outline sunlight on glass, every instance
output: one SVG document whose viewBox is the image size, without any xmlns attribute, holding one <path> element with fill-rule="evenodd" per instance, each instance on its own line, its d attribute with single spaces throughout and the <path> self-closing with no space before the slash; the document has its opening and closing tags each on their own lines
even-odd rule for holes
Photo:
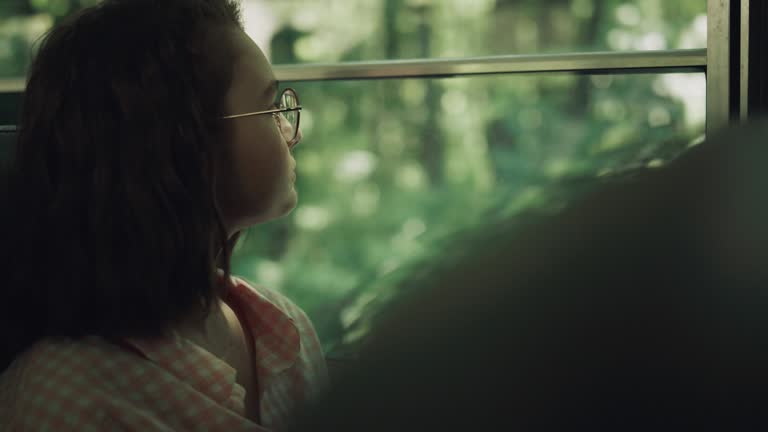
<svg viewBox="0 0 768 432">
<path fill-rule="evenodd" d="M 652 84 L 652 89 L 655 94 L 661 97 L 670 97 L 671 95 L 670 90 L 669 92 L 668 84 L 665 80 L 663 76 L 659 76 Z"/>
<path fill-rule="evenodd" d="M 355 48 L 361 42 L 371 38 L 377 27 L 366 23 L 375 22 L 375 18 L 380 12 L 380 3 L 372 1 L 361 2 L 337 1 L 339 0 L 319 2 L 312 0 L 295 1 L 255 0 L 246 0 L 243 4 L 243 8 L 248 8 L 251 4 L 260 3 L 272 9 L 279 17 L 279 24 L 282 29 L 295 33 L 295 42 L 294 47 L 297 60 L 325 62 L 339 61 L 344 53 Z M 256 43 L 270 43 L 269 39 L 265 39 Z"/>
<path fill-rule="evenodd" d="M 641 23 L 641 18 L 640 10 L 633 4 L 629 3 L 625 3 L 616 8 L 615 13 L 618 20 L 621 24 L 628 26 L 635 26 Z"/>
<path fill-rule="evenodd" d="M 241 9 L 242 19 L 243 17 L 245 31 L 259 46 L 268 58 L 272 56 L 270 44 L 260 43 L 258 42 L 269 40 L 278 29 L 280 25 L 272 9 L 267 4 L 258 1 L 254 1 L 244 3 Z"/>
<path fill-rule="evenodd" d="M 18 61 L 19 57 L 23 58 L 31 54 L 27 48 L 31 49 L 33 45 L 53 24 L 53 16 L 47 14 L 39 13 L 31 15 L 11 17 L 0 19 L 0 39 L 11 51 L 0 60 L 7 63 L 5 65 L 0 62 L 0 67 L 11 68 L 9 62 Z M 18 52 L 19 48 L 19 44 L 23 44 L 25 52 Z M 24 65 L 14 65 L 13 69 L 17 69 Z"/>
<path fill-rule="evenodd" d="M 705 140 L 705 138 L 706 138 L 704 134 L 697 135 L 693 140 L 692 139 L 688 145 L 689 148 L 692 147 L 702 144 Z"/>
<path fill-rule="evenodd" d="M 571 4 L 571 13 L 575 16 L 579 18 L 584 19 L 588 18 L 592 16 L 594 12 L 594 5 L 592 0 L 574 0 Z"/>
<path fill-rule="evenodd" d="M 625 30 L 619 29 L 616 29 L 609 31 L 607 38 L 610 47 L 615 50 L 630 50 L 633 46 L 635 39 L 633 35 L 629 32 Z"/>
<path fill-rule="evenodd" d="M 318 14 L 311 8 L 297 8 L 293 14 L 291 22 L 296 29 L 302 31 L 311 31 L 321 25 L 322 15 Z"/>
<path fill-rule="evenodd" d="M 700 48 L 698 47 L 706 46 L 707 36 L 707 18 L 706 14 L 701 14 L 696 17 L 688 28 L 684 30 L 680 37 L 680 42 L 678 48 L 685 49 Z"/>
<path fill-rule="evenodd" d="M 686 125 L 691 128 L 698 127 L 704 124 L 706 116 L 706 77 L 702 74 L 671 74 L 669 75 L 662 75 L 659 79 L 663 84 L 667 93 L 685 105 L 685 109 L 684 113 Z"/>
<path fill-rule="evenodd" d="M 363 150 L 356 150 L 344 154 L 336 165 L 335 174 L 335 178 L 341 181 L 348 182 L 358 182 L 370 176 L 376 168 L 377 162 L 377 157 L 371 152 Z"/>
<path fill-rule="evenodd" d="M 424 233 L 426 230 L 426 226 L 423 220 L 419 219 L 411 218 L 406 221 L 403 225 L 401 233 L 404 239 L 412 240 Z"/>
<path fill-rule="evenodd" d="M 314 114 L 312 109 L 303 109 L 301 112 L 300 129 L 304 137 L 311 137 L 314 127 Z M 302 106 L 305 107 L 305 106 L 302 101 Z"/>
<path fill-rule="evenodd" d="M 48 8 L 52 14 L 56 16 L 61 17 L 65 16 L 71 8 L 71 4 L 70 0 L 50 0 L 49 3 Z"/>
<path fill-rule="evenodd" d="M 417 256 L 420 252 L 424 250 L 424 246 L 417 241 L 416 237 L 426 231 L 425 225 L 421 222 L 417 220 L 411 219 L 404 224 L 400 232 L 399 232 L 390 239 L 390 244 L 392 248 L 392 252 L 404 256 Z"/>
<path fill-rule="evenodd" d="M 513 30 L 515 38 L 520 45 L 527 46 L 539 46 L 539 34 L 540 28 L 537 22 L 531 19 L 521 18 Z"/>
<path fill-rule="evenodd" d="M 590 78 L 593 85 L 597 88 L 602 89 L 606 89 L 610 87 L 614 80 L 613 76 L 609 75 L 595 75 Z"/>
<path fill-rule="evenodd" d="M 662 166 L 663 166 L 664 162 L 662 159 L 651 159 L 646 166 L 649 168 L 658 168 Z"/>
<path fill-rule="evenodd" d="M 482 16 L 492 11 L 497 0 L 449 0 L 446 1 L 448 9 L 460 16 L 468 17 L 469 16 Z M 435 1 L 430 1 L 424 3 L 438 3 Z"/>
<path fill-rule="evenodd" d="M 351 204 L 353 213 L 359 216 L 368 216 L 372 215 L 377 211 L 380 198 L 380 188 L 375 184 L 369 183 L 365 183 L 356 188 L 352 196 Z"/>
<path fill-rule="evenodd" d="M 344 327 L 348 327 L 359 319 L 366 306 L 377 297 L 377 293 L 373 292 L 369 292 L 361 296 L 350 306 L 342 310 L 340 317 L 341 322 Z"/>
<path fill-rule="evenodd" d="M 385 260 L 378 266 L 377 273 L 379 277 L 386 275 L 393 272 L 397 270 L 401 267 L 402 263 L 402 259 L 392 257 L 394 258 L 389 258 Z"/>
<path fill-rule="evenodd" d="M 544 168 L 546 175 L 553 178 L 556 178 L 568 173 L 571 168 L 571 162 L 567 159 L 555 159 L 548 162 Z"/>
<path fill-rule="evenodd" d="M 330 125 L 341 127 L 347 117 L 350 106 L 349 104 L 342 101 L 329 100 L 322 108 L 323 121 Z"/>
<path fill-rule="evenodd" d="M 296 155 L 298 171 L 298 175 L 302 176 L 306 175 L 311 176 L 315 176 L 320 174 L 324 168 L 324 158 L 319 152 L 311 151 L 304 147 L 301 152 Z M 307 140 L 306 136 L 303 140 Z"/>
<path fill-rule="evenodd" d="M 659 32 L 652 32 L 644 34 L 635 41 L 634 46 L 637 50 L 662 50 L 667 48 L 667 42 L 663 35 Z"/>
<path fill-rule="evenodd" d="M 623 125 L 618 125 L 607 130 L 594 148 L 598 152 L 606 152 L 615 150 L 626 145 L 635 133 L 634 127 L 625 124 Z"/>
<path fill-rule="evenodd" d="M 386 118 L 380 120 L 377 124 L 376 133 L 380 138 L 378 148 L 382 155 L 388 158 L 393 158 L 400 157 L 403 153 L 405 149 L 405 130 L 403 122 L 395 118 Z"/>
<path fill-rule="evenodd" d="M 518 121 L 520 122 L 520 126 L 527 129 L 535 129 L 541 127 L 543 123 L 543 116 L 540 110 L 533 108 L 527 108 L 521 110 L 518 116 Z"/>
<path fill-rule="evenodd" d="M 276 289 L 281 289 L 284 277 L 282 266 L 277 262 L 266 260 L 259 260 L 256 265 L 255 275 L 257 275 L 259 282 Z"/>
<path fill-rule="evenodd" d="M 310 231 L 316 231 L 324 229 L 330 224 L 332 219 L 330 211 L 323 207 L 318 206 L 302 205 L 295 211 L 295 220 L 297 225 L 301 228 Z"/>
<path fill-rule="evenodd" d="M 2 59 L 10 57 L 13 53 L 12 46 L 10 40 L 4 39 L 0 39 L 0 59 Z"/>
<path fill-rule="evenodd" d="M 624 119 L 627 114 L 627 110 L 624 103 L 616 99 L 610 98 L 599 100 L 595 105 L 595 113 L 599 118 L 612 121 L 618 121 Z"/>
<path fill-rule="evenodd" d="M 450 90 L 443 95 L 441 102 L 443 110 L 450 114 L 462 114 L 466 112 L 467 108 L 467 95 L 465 92 L 454 90 Z"/>
<path fill-rule="evenodd" d="M 399 170 L 399 174 L 397 177 L 397 183 L 401 188 L 413 190 L 420 189 L 426 185 L 426 179 L 422 167 L 415 164 L 409 164 L 402 166 Z"/>
<path fill-rule="evenodd" d="M 30 0 L 30 5 L 34 8 L 38 10 L 41 10 L 47 8 L 49 4 L 49 0 Z"/>
<path fill-rule="evenodd" d="M 514 214 L 522 209 L 532 207 L 546 196 L 542 188 L 533 186 L 521 188 L 508 203 L 502 213 L 506 215 Z"/>
<path fill-rule="evenodd" d="M 314 34 L 314 35 L 302 37 L 296 41 L 295 48 L 298 59 L 308 62 L 319 62 L 325 59 L 331 59 L 331 61 L 337 61 L 336 56 L 336 51 L 334 44 L 334 38 L 326 34 Z"/>
<path fill-rule="evenodd" d="M 649 126 L 653 128 L 665 126 L 670 125 L 672 118 L 669 110 L 661 106 L 657 106 L 652 108 L 649 112 L 648 117 L 648 122 Z"/>
<path fill-rule="evenodd" d="M 405 103 L 411 106 L 417 106 L 423 103 L 427 89 L 423 81 L 413 80 L 404 81 L 404 84 L 400 90 L 401 97 Z"/>
</svg>

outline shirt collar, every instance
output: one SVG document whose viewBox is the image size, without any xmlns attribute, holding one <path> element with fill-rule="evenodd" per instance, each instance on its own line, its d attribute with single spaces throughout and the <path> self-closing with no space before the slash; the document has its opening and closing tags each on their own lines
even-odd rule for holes
<svg viewBox="0 0 768 432">
<path fill-rule="evenodd" d="M 263 391 L 263 383 L 268 382 L 270 378 L 289 368 L 295 363 L 300 351 L 300 336 L 293 319 L 285 310 L 239 278 L 230 278 L 224 301 L 231 307 L 246 321 L 246 335 L 252 339 L 255 350 L 257 375 L 260 391 Z M 236 386 L 236 370 L 206 350 L 173 332 L 157 339 L 123 338 L 124 342 L 137 350 L 145 357 L 218 402 L 222 403 L 231 396 Z"/>
<path fill-rule="evenodd" d="M 233 277 L 225 300 L 228 304 L 233 305 L 244 319 L 254 341 L 256 360 L 260 380 L 271 375 L 276 375 L 292 366 L 298 357 L 301 345 L 299 332 L 293 318 L 289 312 L 290 305 L 286 302 L 280 303 L 280 296 L 274 295 L 269 298 L 264 294 L 241 279 Z"/>
</svg>

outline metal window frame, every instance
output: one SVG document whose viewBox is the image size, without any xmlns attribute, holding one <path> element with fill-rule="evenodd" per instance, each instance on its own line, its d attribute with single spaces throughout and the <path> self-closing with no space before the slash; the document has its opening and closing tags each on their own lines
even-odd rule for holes
<svg viewBox="0 0 768 432">
<path fill-rule="evenodd" d="M 570 72 L 588 74 L 610 74 L 676 72 L 705 72 L 707 64 L 707 49 L 691 49 L 685 50 L 647 51 L 633 52 L 600 52 L 547 55 L 512 55 L 455 59 L 432 59 L 352 62 L 332 64 L 276 65 L 272 68 L 280 81 L 305 81 L 424 78 L 467 76 L 490 74 L 505 74 Z"/>
<path fill-rule="evenodd" d="M 707 7 L 708 30 L 707 41 L 707 86 L 706 93 L 707 97 L 706 108 L 707 132 L 722 128 L 729 123 L 730 117 L 730 36 L 730 0 L 708 0 Z"/>
<path fill-rule="evenodd" d="M 749 43 L 750 33 L 750 0 L 741 0 L 740 21 L 740 62 L 739 66 L 740 80 L 740 104 L 739 109 L 741 122 L 746 121 L 749 115 L 749 71 L 750 67 L 749 63 L 750 41 Z"/>
<path fill-rule="evenodd" d="M 24 91 L 26 84 L 24 78 L 0 78 L 0 93 L 20 93 Z"/>
<path fill-rule="evenodd" d="M 707 0 L 708 31 L 707 40 L 707 102 L 706 113 L 708 133 L 727 126 L 735 120 L 746 121 L 749 117 L 749 76 L 750 0 Z"/>
<path fill-rule="evenodd" d="M 585 74 L 667 73 L 692 72 L 702 72 L 706 74 L 707 87 L 706 126 L 707 133 L 728 125 L 735 114 L 732 108 L 732 87 L 738 78 L 738 102 L 736 106 L 742 119 L 747 118 L 749 22 L 749 0 L 707 0 L 708 33 L 706 49 L 629 52 L 607 52 L 548 55 L 514 55 L 452 59 L 427 59 L 355 62 L 328 64 L 274 65 L 275 76 L 282 81 L 309 81 L 451 77 L 493 74 L 545 73 L 566 72 Z M 23 79 L 0 79 L 0 92 L 23 92 L 25 83 Z M 731 59 L 733 30 L 739 31 L 737 47 L 740 51 L 739 66 L 734 68 Z M 732 13 L 740 13 L 741 29 L 732 29 Z"/>
</svg>

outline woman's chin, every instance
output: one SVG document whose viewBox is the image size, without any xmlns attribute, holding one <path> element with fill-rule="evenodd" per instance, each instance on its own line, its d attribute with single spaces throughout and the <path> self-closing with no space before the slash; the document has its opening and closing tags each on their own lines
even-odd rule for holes
<svg viewBox="0 0 768 432">
<path fill-rule="evenodd" d="M 288 215 L 292 210 L 296 208 L 298 201 L 298 194 L 293 185 L 290 190 L 281 202 L 273 207 L 272 215 L 268 220 L 276 219 Z"/>
<path fill-rule="evenodd" d="M 279 216 L 284 216 L 290 213 L 294 209 L 295 209 L 298 203 L 298 194 L 294 187 L 292 187 L 284 205 L 282 214 Z"/>
<path fill-rule="evenodd" d="M 280 201 L 271 206 L 270 210 L 260 212 L 260 214 L 249 217 L 240 225 L 245 225 L 241 228 L 247 228 L 247 227 L 264 223 L 286 216 L 295 208 L 298 202 L 298 195 L 293 187 L 290 192 Z"/>
</svg>

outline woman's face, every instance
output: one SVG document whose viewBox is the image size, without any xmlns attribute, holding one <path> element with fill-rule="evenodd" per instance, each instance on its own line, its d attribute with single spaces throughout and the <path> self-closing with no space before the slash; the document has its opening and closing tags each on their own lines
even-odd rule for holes
<svg viewBox="0 0 768 432">
<path fill-rule="evenodd" d="M 230 129 L 232 139 L 224 149 L 224 156 L 217 172 L 217 196 L 227 230 L 229 235 L 255 224 L 264 222 L 285 215 L 293 209 L 297 202 L 297 194 L 294 187 L 296 163 L 274 117 L 270 113 L 224 120 Z M 227 115 L 232 115 L 273 109 L 278 90 L 271 66 L 257 45 L 242 31 L 237 30 L 232 34 L 239 57 L 234 67 L 231 86 L 226 96 Z"/>
</svg>

